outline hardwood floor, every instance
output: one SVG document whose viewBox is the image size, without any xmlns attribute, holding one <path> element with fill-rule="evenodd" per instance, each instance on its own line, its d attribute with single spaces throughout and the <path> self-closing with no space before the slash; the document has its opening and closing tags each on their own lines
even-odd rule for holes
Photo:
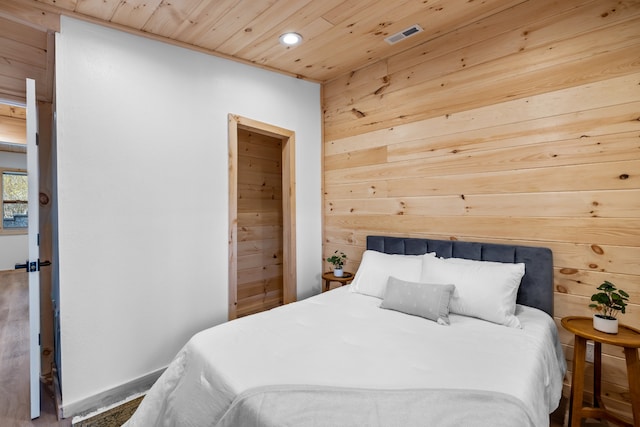
<svg viewBox="0 0 640 427">
<path fill-rule="evenodd" d="M 41 416 L 35 420 L 30 420 L 29 401 L 29 336 L 28 313 L 28 283 L 26 271 L 0 271 L 0 425 L 4 427 L 67 427 L 71 426 L 71 419 L 58 421 L 52 393 L 46 385 L 41 386 Z"/>
</svg>

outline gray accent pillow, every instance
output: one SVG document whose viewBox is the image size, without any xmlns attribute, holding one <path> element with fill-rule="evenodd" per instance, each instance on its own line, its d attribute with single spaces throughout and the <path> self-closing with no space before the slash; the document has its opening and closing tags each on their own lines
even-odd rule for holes
<svg viewBox="0 0 640 427">
<path fill-rule="evenodd" d="M 456 288 L 453 284 L 430 284 L 404 281 L 390 276 L 387 283 L 385 296 L 380 307 L 385 309 L 389 309 L 412 315 L 418 316 L 435 321 L 440 324 L 449 325 L 449 308 L 451 296 Z"/>
</svg>

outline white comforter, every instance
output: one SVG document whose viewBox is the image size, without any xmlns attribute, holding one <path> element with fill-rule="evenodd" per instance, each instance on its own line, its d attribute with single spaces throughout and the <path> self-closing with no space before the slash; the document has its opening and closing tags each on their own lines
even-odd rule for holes
<svg viewBox="0 0 640 427">
<path fill-rule="evenodd" d="M 507 394 L 522 402 L 535 426 L 547 426 L 549 413 L 556 408 L 560 398 L 566 365 L 553 320 L 544 312 L 519 305 L 516 313 L 523 327 L 515 329 L 464 316 L 450 315 L 451 326 L 444 326 L 425 319 L 379 308 L 381 300 L 352 292 L 346 286 L 299 302 L 216 326 L 196 334 L 183 348 L 149 392 L 132 418 L 125 426 L 215 426 L 239 395 L 260 387 L 279 386 L 310 386 L 384 390 L 428 389 L 474 390 Z"/>
</svg>

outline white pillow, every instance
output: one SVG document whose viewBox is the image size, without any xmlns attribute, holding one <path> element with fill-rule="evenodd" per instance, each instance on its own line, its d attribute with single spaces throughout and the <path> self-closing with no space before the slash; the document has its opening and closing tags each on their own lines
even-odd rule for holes
<svg viewBox="0 0 640 427">
<path fill-rule="evenodd" d="M 455 290 L 452 296 L 450 306 L 450 312 L 467 316 L 474 317 L 511 327 L 521 328 L 519 320 L 515 315 L 517 292 L 525 272 L 525 263 L 505 263 L 452 258 L 423 257 L 422 272 L 420 281 L 430 283 L 450 283 L 455 285 Z"/>
<path fill-rule="evenodd" d="M 413 282 L 419 282 L 422 268 L 423 255 L 411 255 L 389 254 L 371 250 L 366 250 L 363 254 L 361 263 L 357 271 L 354 279 L 351 285 L 351 291 L 377 297 L 382 299 L 385 293 L 388 277 L 393 276 L 401 280 Z M 430 254 L 431 257 L 435 257 L 435 254 Z"/>
</svg>

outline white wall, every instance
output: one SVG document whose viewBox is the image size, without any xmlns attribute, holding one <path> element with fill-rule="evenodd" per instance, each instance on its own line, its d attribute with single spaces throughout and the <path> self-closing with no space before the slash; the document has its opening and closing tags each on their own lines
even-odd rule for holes
<svg viewBox="0 0 640 427">
<path fill-rule="evenodd" d="M 56 41 L 57 134 L 61 349 L 61 375 L 63 402 L 65 407 L 164 367 L 194 332 L 227 320 L 228 282 L 228 180 L 227 115 L 232 113 L 296 131 L 298 297 L 303 298 L 319 292 L 321 268 L 321 114 L 319 85 L 64 17 Z"/>
<path fill-rule="evenodd" d="M 28 257 L 28 236 L 25 230 L 25 234 L 11 235 L 0 235 L 0 270 L 13 270 L 16 263 L 24 263 Z M 8 152 L 0 152 L 0 168 L 27 170 L 26 158 L 26 154 L 22 153 Z"/>
</svg>

